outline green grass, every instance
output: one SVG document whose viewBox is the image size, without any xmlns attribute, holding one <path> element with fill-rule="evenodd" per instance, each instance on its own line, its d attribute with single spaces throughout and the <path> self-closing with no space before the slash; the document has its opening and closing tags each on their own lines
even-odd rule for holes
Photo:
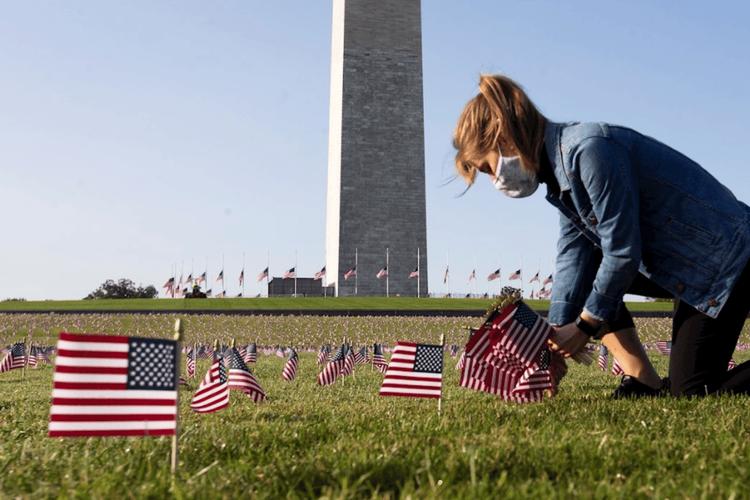
<svg viewBox="0 0 750 500">
<path fill-rule="evenodd" d="M 315 354 L 304 353 L 296 382 L 286 383 L 280 377 L 283 359 L 260 355 L 256 372 L 270 399 L 260 406 L 235 393 L 230 408 L 214 415 L 193 415 L 187 406 L 191 391 L 181 390 L 182 439 L 180 469 L 173 491 L 169 471 L 169 438 L 49 439 L 46 435 L 52 369 L 27 370 L 24 380 L 18 370 L 0 376 L 0 497 L 162 498 L 172 495 L 180 498 L 377 497 L 506 498 L 532 497 L 741 498 L 750 494 L 750 459 L 748 398 L 741 397 L 712 397 L 700 400 L 608 401 L 618 380 L 592 367 L 573 365 L 556 398 L 534 405 L 514 405 L 458 387 L 454 359 L 446 357 L 444 415 L 438 418 L 434 401 L 378 397 L 380 376 L 368 367 L 358 367 L 354 376 L 325 389 L 315 386 Z M 198 317 L 187 318 L 186 342 L 229 337 L 266 343 L 313 344 L 347 334 L 357 342 L 432 339 L 444 331 L 452 343 L 464 338 L 461 318 Z M 55 331 L 79 324 L 80 329 L 168 337 L 172 319 L 171 315 L 79 316 L 31 315 L 21 317 L 0 315 L 2 340 L 34 323 L 34 338 L 40 341 Z M 668 337 L 668 319 L 636 319 L 646 342 Z M 660 372 L 665 373 L 667 357 L 650 353 Z M 200 377 L 208 364 L 199 363 Z"/>
<path fill-rule="evenodd" d="M 215 299 L 139 299 L 105 300 L 33 301 L 24 301 L 0 302 L 0 311 L 37 311 L 41 312 L 74 310 L 97 311 L 115 310 L 120 311 L 146 310 L 151 311 L 181 310 L 365 310 L 486 310 L 492 300 L 455 298 L 376 297 L 302 298 L 273 297 L 275 298 L 237 298 Z M 634 302 L 627 304 L 632 311 L 672 311 L 672 303 L 658 303 Z M 536 310 L 548 310 L 549 302 L 542 300 L 527 300 L 528 304 Z"/>
</svg>

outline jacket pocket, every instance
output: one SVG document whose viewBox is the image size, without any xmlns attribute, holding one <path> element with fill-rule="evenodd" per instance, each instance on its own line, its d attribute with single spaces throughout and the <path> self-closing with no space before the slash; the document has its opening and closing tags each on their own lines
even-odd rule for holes
<svg viewBox="0 0 750 500">
<path fill-rule="evenodd" d="M 671 216 L 666 218 L 665 230 L 677 238 L 682 240 L 689 244 L 690 242 L 698 240 L 707 245 L 714 245 L 718 237 L 707 229 L 706 229 L 691 223 L 680 221 Z"/>
</svg>

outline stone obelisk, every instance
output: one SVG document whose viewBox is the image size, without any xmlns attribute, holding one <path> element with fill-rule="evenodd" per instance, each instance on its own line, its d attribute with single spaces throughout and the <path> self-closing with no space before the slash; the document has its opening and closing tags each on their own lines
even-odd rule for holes
<svg viewBox="0 0 750 500">
<path fill-rule="evenodd" d="M 327 282 L 335 282 L 338 296 L 355 295 L 365 295 L 416 296 L 418 291 L 423 297 L 428 293 L 427 271 L 424 130 L 420 0 L 333 0 L 333 8 L 326 241 Z M 375 277 L 386 264 L 386 252 L 388 256 L 388 279 Z M 344 280 L 344 274 L 356 265 L 356 275 Z M 419 278 L 408 278 L 419 265 Z"/>
</svg>

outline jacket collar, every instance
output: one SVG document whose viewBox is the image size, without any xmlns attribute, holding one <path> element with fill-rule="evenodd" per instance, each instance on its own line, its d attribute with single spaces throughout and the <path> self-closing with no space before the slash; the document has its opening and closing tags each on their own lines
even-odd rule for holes
<svg viewBox="0 0 750 500">
<path fill-rule="evenodd" d="M 564 128 L 564 124 L 547 121 L 545 128 L 545 140 L 544 140 L 546 151 L 552 167 L 553 172 L 559 184 L 561 192 L 570 190 L 570 182 L 565 171 L 562 155 L 562 133 Z"/>
</svg>

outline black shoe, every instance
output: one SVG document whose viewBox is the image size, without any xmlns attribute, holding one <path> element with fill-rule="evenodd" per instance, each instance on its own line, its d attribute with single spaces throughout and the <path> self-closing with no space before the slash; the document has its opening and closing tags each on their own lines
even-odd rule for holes
<svg viewBox="0 0 750 500">
<path fill-rule="evenodd" d="M 664 395 L 663 387 L 656 389 L 650 387 L 642 383 L 632 376 L 624 375 L 621 380 L 620 384 L 611 395 L 611 399 L 621 399 L 649 397 L 658 397 Z"/>
</svg>

